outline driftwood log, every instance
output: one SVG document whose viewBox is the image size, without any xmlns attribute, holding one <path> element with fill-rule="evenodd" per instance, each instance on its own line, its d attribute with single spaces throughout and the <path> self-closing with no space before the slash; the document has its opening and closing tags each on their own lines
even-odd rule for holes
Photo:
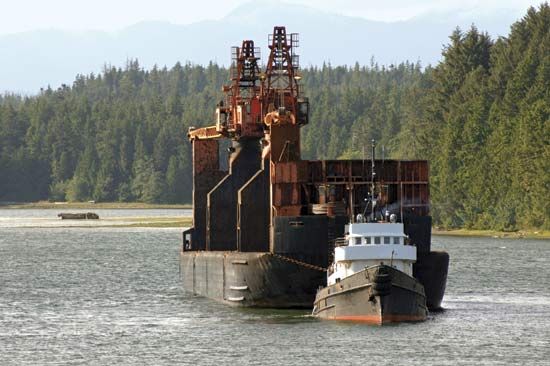
<svg viewBox="0 0 550 366">
<path fill-rule="evenodd" d="M 86 213 L 59 213 L 58 216 L 62 219 L 71 219 L 75 220 L 92 219 L 99 219 L 99 216 L 95 213 L 90 212 Z"/>
</svg>

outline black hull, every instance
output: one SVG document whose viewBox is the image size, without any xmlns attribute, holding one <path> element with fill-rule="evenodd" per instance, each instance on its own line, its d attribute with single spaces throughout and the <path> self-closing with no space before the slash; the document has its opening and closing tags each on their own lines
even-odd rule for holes
<svg viewBox="0 0 550 366">
<path fill-rule="evenodd" d="M 264 252 L 243 253 L 239 252 L 207 251 L 182 251 L 180 257 L 180 273 L 184 290 L 199 296 L 211 298 L 233 306 L 273 308 L 312 308 L 317 289 L 326 285 L 326 273 L 320 268 L 285 257 Z M 414 275 L 424 287 L 427 308 L 431 311 L 440 310 L 445 289 L 449 257 L 446 252 L 432 252 L 427 255 L 421 255 L 414 267 Z"/>
<path fill-rule="evenodd" d="M 413 266 L 413 276 L 421 282 L 425 289 L 427 306 L 430 311 L 437 311 L 442 309 L 441 305 L 445 293 L 447 278 L 449 263 L 449 254 L 442 251 L 433 251 L 428 253 L 418 253 L 417 261 Z"/>
<path fill-rule="evenodd" d="M 426 298 L 423 286 L 419 281 L 389 266 L 373 266 L 344 279 L 337 283 L 319 290 L 315 300 L 313 315 L 320 318 L 327 319 L 362 322 L 379 325 L 387 323 L 409 321 L 422 321 L 426 319 L 428 312 L 426 305 Z M 383 275 L 384 280 L 380 280 Z"/>
<path fill-rule="evenodd" d="M 180 274 L 185 290 L 196 295 L 210 298 L 232 306 L 268 308 L 311 308 L 315 297 L 316 289 L 326 283 L 326 273 L 320 268 L 281 256 L 263 252 L 244 253 L 240 252 L 206 251 L 182 251 L 180 257 Z"/>
</svg>

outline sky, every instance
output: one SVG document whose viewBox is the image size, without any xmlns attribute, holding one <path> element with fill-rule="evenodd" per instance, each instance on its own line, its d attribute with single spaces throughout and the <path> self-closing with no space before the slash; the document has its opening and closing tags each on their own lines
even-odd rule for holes
<svg viewBox="0 0 550 366">
<path fill-rule="evenodd" d="M 206 20 L 222 18 L 236 8 L 246 3 L 255 4 L 249 0 L 130 0 L 0 0 L 0 35 L 40 29 L 89 30 L 115 31 L 143 21 L 166 21 L 177 24 L 188 24 Z M 529 6 L 537 6 L 543 0 L 390 0 L 286 0 L 284 2 L 304 5 L 331 13 L 355 16 L 373 20 L 386 21 L 404 20 L 417 16 L 429 14 L 435 15 L 451 12 L 459 12 L 466 17 L 474 17 L 498 11 L 508 11 L 521 17 Z M 255 0 L 276 3 L 280 0 Z"/>
</svg>

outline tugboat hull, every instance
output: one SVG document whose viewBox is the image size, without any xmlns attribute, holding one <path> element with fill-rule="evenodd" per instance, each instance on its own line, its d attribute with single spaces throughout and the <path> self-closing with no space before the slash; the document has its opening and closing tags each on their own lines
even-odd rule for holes
<svg viewBox="0 0 550 366">
<path fill-rule="evenodd" d="M 319 290 L 316 297 L 313 315 L 319 318 L 337 320 L 361 322 L 378 325 L 395 322 L 422 321 L 426 319 L 428 313 L 424 288 L 421 283 L 414 278 L 389 266 L 381 265 L 367 268 L 332 285 Z"/>
</svg>

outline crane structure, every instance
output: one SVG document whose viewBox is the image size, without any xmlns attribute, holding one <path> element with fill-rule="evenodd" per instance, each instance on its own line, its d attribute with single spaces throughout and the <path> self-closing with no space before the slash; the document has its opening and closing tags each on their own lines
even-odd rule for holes
<svg viewBox="0 0 550 366">
<path fill-rule="evenodd" d="M 260 51 L 251 40 L 243 40 L 241 47 L 233 47 L 231 54 L 230 84 L 223 87 L 224 99 L 216 106 L 216 122 L 210 126 L 190 129 L 188 134 L 193 150 L 193 227 L 189 233 L 194 248 L 199 250 L 276 251 L 288 246 L 284 238 L 291 226 L 298 222 L 308 223 L 301 227 L 301 232 L 313 235 L 327 225 L 325 221 L 337 216 L 353 222 L 355 215 L 364 211 L 364 199 L 373 193 L 371 178 L 375 170 L 363 161 L 339 160 L 313 161 L 301 159 L 300 129 L 309 123 L 309 101 L 303 94 L 300 83 L 299 60 L 296 50 L 299 46 L 299 34 L 287 32 L 284 26 L 275 26 L 268 38 L 269 53 L 265 66 L 260 67 Z M 386 161 L 384 162 L 385 172 L 380 178 L 385 188 L 377 191 L 377 200 L 388 207 L 392 204 L 400 214 L 412 210 L 422 215 L 428 214 L 429 198 L 426 162 Z M 220 168 L 220 139 L 230 140 L 227 172 Z M 302 238 L 295 241 L 302 243 L 308 241 Z M 407 177 L 403 172 L 415 172 Z M 317 252 L 312 246 L 311 253 Z"/>
<path fill-rule="evenodd" d="M 258 63 L 260 59 L 260 49 L 254 46 L 253 40 L 244 40 L 241 47 L 232 47 L 232 60 L 230 71 L 232 84 L 223 86 L 224 99 L 218 103 L 216 110 L 216 125 L 199 128 L 190 128 L 188 136 L 190 140 L 230 138 L 234 139 L 247 138 L 257 138 L 263 136 L 263 129 L 261 123 L 261 102 L 260 71 Z"/>
<path fill-rule="evenodd" d="M 254 40 L 244 40 L 241 47 L 232 47 L 232 59 L 230 71 L 231 81 L 230 85 L 223 86 L 224 100 L 220 101 L 216 109 L 216 124 L 211 126 L 198 128 L 191 127 L 188 136 L 191 141 L 199 140 L 229 138 L 234 140 L 265 137 L 271 133 L 269 126 L 276 125 L 303 125 L 308 123 L 309 104 L 307 98 L 300 97 L 299 84 L 300 77 L 298 73 L 299 65 L 299 58 L 294 49 L 298 47 L 298 33 L 287 35 L 285 27 L 277 26 L 269 37 L 269 43 L 270 53 L 265 71 L 261 73 L 259 64 L 260 56 L 260 49 L 254 45 Z"/>
</svg>

